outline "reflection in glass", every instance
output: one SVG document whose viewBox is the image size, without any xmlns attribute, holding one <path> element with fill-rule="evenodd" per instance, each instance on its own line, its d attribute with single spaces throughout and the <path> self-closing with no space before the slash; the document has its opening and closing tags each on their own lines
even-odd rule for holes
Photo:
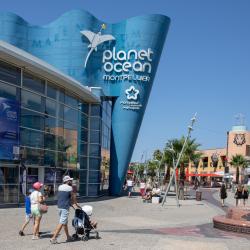
<svg viewBox="0 0 250 250">
<path fill-rule="evenodd" d="M 53 100 L 46 99 L 46 107 L 45 111 L 46 115 L 56 116 L 56 111 L 57 107 L 56 102 L 52 101 Z"/>
<path fill-rule="evenodd" d="M 100 170 L 101 160 L 100 158 L 94 158 L 90 157 L 89 160 L 89 169 L 92 170 Z"/>
<path fill-rule="evenodd" d="M 39 113 L 35 112 L 22 108 L 21 111 L 21 126 L 30 128 L 39 130 L 44 131 L 44 115 Z"/>
<path fill-rule="evenodd" d="M 40 112 L 44 113 L 44 102 L 42 101 L 42 97 L 38 95 L 25 90 L 22 90 L 21 93 L 21 102 L 23 107 L 27 108 Z"/>
<path fill-rule="evenodd" d="M 52 82 L 51 85 L 48 81 L 47 86 L 47 96 L 56 100 L 57 98 L 57 88 L 54 86 L 53 86 Z"/>
<path fill-rule="evenodd" d="M 66 106 L 64 106 L 64 120 L 70 121 L 70 122 L 74 123 L 78 123 L 78 111 L 70 108 Z"/>
<path fill-rule="evenodd" d="M 23 147 L 25 148 L 22 148 L 23 155 L 22 156 L 23 161 L 24 159 L 24 164 L 27 165 L 33 165 L 31 164 L 39 165 L 43 165 L 44 163 L 44 150 L 32 148 Z"/>
<path fill-rule="evenodd" d="M 20 131 L 20 144 L 23 146 L 28 146 L 32 147 L 43 148 L 44 142 L 44 133 L 39 131 L 31 130 L 23 128 L 21 128 Z"/>
<path fill-rule="evenodd" d="M 90 143 L 100 143 L 100 131 L 90 131 Z"/>
<path fill-rule="evenodd" d="M 23 75 L 23 86 L 37 92 L 44 94 L 45 90 L 45 81 L 37 77 L 30 74 L 31 73 L 24 72 Z"/>
<path fill-rule="evenodd" d="M 1 83 L 0 81 L 0 97 L 7 98 L 7 99 L 16 100 L 16 90 L 17 88 L 13 86 L 11 86 L 7 84 Z"/>
<path fill-rule="evenodd" d="M 90 129 L 95 130 L 100 130 L 101 128 L 101 119 L 98 117 L 90 117 Z"/>
<path fill-rule="evenodd" d="M 21 69 L 6 63 L 1 61 L 0 64 L 0 80 L 11 83 L 16 85 L 20 85 L 21 81 Z"/>
<path fill-rule="evenodd" d="M 91 111 L 90 115 L 93 116 L 101 116 L 101 106 L 98 104 L 92 104 L 91 107 Z"/>
<path fill-rule="evenodd" d="M 89 147 L 89 156 L 100 157 L 101 155 L 101 146 L 98 144 L 90 144 Z"/>
</svg>

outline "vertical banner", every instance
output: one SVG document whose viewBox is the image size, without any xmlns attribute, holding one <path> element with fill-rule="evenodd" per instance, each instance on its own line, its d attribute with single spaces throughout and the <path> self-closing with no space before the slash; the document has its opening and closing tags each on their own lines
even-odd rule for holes
<svg viewBox="0 0 250 250">
<path fill-rule="evenodd" d="M 4 98 L 0 97 L 0 160 L 12 160 L 14 159 L 16 150 L 19 146 L 19 105 L 17 101 Z"/>
</svg>

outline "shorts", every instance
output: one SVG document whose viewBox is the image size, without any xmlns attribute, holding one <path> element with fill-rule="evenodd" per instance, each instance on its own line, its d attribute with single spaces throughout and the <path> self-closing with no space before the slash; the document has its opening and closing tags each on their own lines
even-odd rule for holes
<svg viewBox="0 0 250 250">
<path fill-rule="evenodd" d="M 33 217 L 32 214 L 26 214 L 25 218 L 25 222 L 28 223 L 30 222 Z"/>
<path fill-rule="evenodd" d="M 59 209 L 59 214 L 60 218 L 59 220 L 59 224 L 66 225 L 67 225 L 68 221 L 69 214 L 69 210 L 65 209 Z"/>
<path fill-rule="evenodd" d="M 31 214 L 35 217 L 41 217 L 42 215 L 38 207 L 39 206 L 35 206 L 31 207 Z"/>
<path fill-rule="evenodd" d="M 128 188 L 127 186 L 128 192 L 132 192 L 132 186 L 128 186 Z"/>
</svg>

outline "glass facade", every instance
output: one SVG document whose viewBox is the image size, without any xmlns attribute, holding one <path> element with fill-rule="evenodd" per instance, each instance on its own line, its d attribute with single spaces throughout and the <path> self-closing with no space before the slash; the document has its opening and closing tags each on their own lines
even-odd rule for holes
<svg viewBox="0 0 250 250">
<path fill-rule="evenodd" d="M 0 203 L 15 203 L 23 201 L 23 193 L 37 180 L 44 182 L 44 191 L 50 199 L 56 199 L 56 194 L 57 186 L 61 183 L 63 175 L 70 174 L 76 181 L 77 191 L 80 196 L 99 196 L 103 191 L 108 189 L 110 139 L 111 123 L 111 102 L 107 101 L 103 101 L 98 104 L 90 104 L 54 83 L 36 75 L 31 72 L 24 71 L 19 68 L 4 62 L 0 62 L 0 97 L 12 100 L 16 100 L 19 104 L 20 108 L 19 126 L 20 130 L 20 151 L 19 158 L 14 160 L 6 160 L 0 159 Z"/>
</svg>

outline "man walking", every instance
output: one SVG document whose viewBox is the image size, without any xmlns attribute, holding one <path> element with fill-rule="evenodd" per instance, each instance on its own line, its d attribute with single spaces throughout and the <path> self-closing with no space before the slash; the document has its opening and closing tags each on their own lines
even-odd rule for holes
<svg viewBox="0 0 250 250">
<path fill-rule="evenodd" d="M 62 228 L 64 228 L 65 233 L 67 238 L 66 242 L 68 242 L 72 241 L 72 239 L 68 231 L 68 225 L 69 209 L 71 205 L 75 208 L 80 208 L 76 201 L 75 193 L 73 193 L 72 184 L 72 180 L 74 179 L 69 176 L 64 176 L 63 180 L 63 184 L 59 186 L 57 195 L 58 197 L 58 203 L 57 203 L 59 211 L 59 223 L 56 228 L 53 236 L 50 240 L 51 243 L 54 244 L 58 243 L 57 238 Z"/>
</svg>

